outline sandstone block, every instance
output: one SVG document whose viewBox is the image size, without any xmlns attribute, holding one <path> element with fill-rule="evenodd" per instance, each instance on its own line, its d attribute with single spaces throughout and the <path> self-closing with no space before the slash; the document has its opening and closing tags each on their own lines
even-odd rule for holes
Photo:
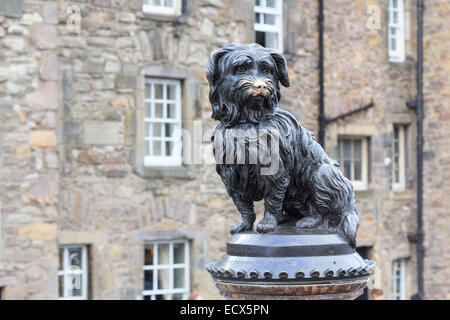
<svg viewBox="0 0 450 320">
<path fill-rule="evenodd" d="M 13 17 L 17 18 L 21 17 L 24 5 L 24 0 L 17 0 L 13 1 L 9 0 L 0 0 L 0 14 L 2 14 L 9 17 Z"/>
<path fill-rule="evenodd" d="M 55 239 L 57 230 L 57 225 L 54 223 L 37 223 L 39 224 L 30 225 L 17 228 L 17 233 L 19 237 L 31 239 Z"/>
<path fill-rule="evenodd" d="M 44 4 L 43 15 L 44 20 L 46 23 L 53 24 L 57 24 L 58 22 L 58 4 L 55 2 L 48 2 Z"/>
<path fill-rule="evenodd" d="M 32 29 L 32 40 L 36 47 L 40 49 L 55 49 L 57 46 L 57 30 L 56 26 L 43 24 L 37 23 L 39 24 L 33 24 Z"/>
<path fill-rule="evenodd" d="M 112 145 L 119 144 L 122 142 L 122 139 L 120 131 L 120 122 L 114 121 L 87 121 L 83 123 L 83 131 L 84 129 L 83 138 L 83 142 L 86 144 Z"/>
<path fill-rule="evenodd" d="M 25 101 L 36 110 L 56 110 L 58 107 L 58 87 L 56 82 L 50 81 L 42 84 L 42 86 L 36 91 L 29 94 L 25 97 Z"/>
<path fill-rule="evenodd" d="M 30 140 L 29 142 L 32 147 L 40 148 L 55 147 L 56 147 L 57 143 L 57 141 L 55 131 L 43 130 L 37 130 L 35 131 L 31 131 L 30 134 Z"/>
</svg>

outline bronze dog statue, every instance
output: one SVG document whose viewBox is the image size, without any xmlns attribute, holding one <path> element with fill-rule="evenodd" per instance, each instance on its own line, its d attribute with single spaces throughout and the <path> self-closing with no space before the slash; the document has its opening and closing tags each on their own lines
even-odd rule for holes
<svg viewBox="0 0 450 320">
<path fill-rule="evenodd" d="M 260 233 L 273 232 L 279 224 L 296 219 L 296 227 L 303 229 L 321 229 L 341 231 L 353 247 L 359 223 L 352 184 L 342 173 L 337 162 L 328 157 L 311 132 L 299 125 L 295 118 L 288 112 L 277 107 L 281 97 L 279 84 L 289 87 L 289 78 L 285 59 L 281 54 L 256 44 L 231 44 L 215 51 L 210 56 L 206 74 L 210 89 L 209 99 L 212 105 L 212 118 L 220 122 L 215 129 L 212 139 L 217 164 L 216 169 L 242 217 L 241 221 L 231 228 L 231 234 L 252 229 L 256 218 L 253 202 L 264 199 L 264 218 L 257 224 L 256 231 Z M 262 170 L 267 169 L 267 162 L 262 161 L 260 155 L 272 153 L 270 166 L 276 165 L 276 171 L 263 175 Z"/>
</svg>

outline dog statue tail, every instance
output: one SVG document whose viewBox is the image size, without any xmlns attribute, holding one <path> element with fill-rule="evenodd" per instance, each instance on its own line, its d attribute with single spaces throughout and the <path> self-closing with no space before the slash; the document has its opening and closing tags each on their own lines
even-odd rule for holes
<svg viewBox="0 0 450 320">
<path fill-rule="evenodd" d="M 357 230 L 359 226 L 359 218 L 355 209 L 352 211 L 344 213 L 341 219 L 340 227 L 342 230 L 347 240 L 348 240 L 350 245 L 354 248 L 356 247 L 356 236 Z"/>
</svg>

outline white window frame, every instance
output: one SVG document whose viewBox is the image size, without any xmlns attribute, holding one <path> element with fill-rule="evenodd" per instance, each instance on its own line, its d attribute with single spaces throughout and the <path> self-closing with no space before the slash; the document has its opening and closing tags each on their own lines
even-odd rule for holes
<svg viewBox="0 0 450 320">
<path fill-rule="evenodd" d="M 404 13 L 404 4 L 403 0 L 394 0 L 389 0 L 388 19 L 388 28 L 387 32 L 388 36 L 388 47 L 389 61 L 394 62 L 405 62 L 405 36 Z M 396 44 L 396 48 L 393 50 L 392 44 L 393 40 Z M 397 3 L 397 8 L 394 8 L 394 1 Z M 396 13 L 397 19 L 394 23 L 394 16 Z M 395 34 L 392 33 L 392 30 L 395 30 Z"/>
<path fill-rule="evenodd" d="M 154 250 L 153 253 L 153 265 L 143 265 L 144 274 L 148 270 L 153 270 L 153 290 L 143 290 L 142 296 L 151 296 L 151 300 L 155 300 L 157 295 L 162 295 L 183 294 L 183 300 L 189 299 L 190 291 L 190 255 L 189 240 L 172 240 L 170 241 L 153 241 L 145 243 L 145 247 L 153 245 Z M 184 263 L 175 264 L 173 260 L 173 246 L 178 243 L 184 243 L 184 250 L 185 259 Z M 169 289 L 161 289 L 157 288 L 158 284 L 158 271 L 162 269 L 169 269 Z M 162 244 L 169 244 L 169 264 L 158 264 L 158 247 Z M 184 280 L 185 288 L 174 288 L 174 268 L 184 268 Z"/>
<path fill-rule="evenodd" d="M 349 179 L 353 185 L 353 189 L 357 191 L 367 190 L 368 186 L 368 169 L 369 165 L 368 160 L 369 162 L 368 149 L 368 138 L 359 136 L 338 136 L 338 145 L 341 149 L 339 153 L 340 155 L 339 161 L 341 169 L 344 174 L 343 159 L 343 140 L 351 140 L 352 146 L 353 151 L 353 140 L 361 140 L 361 180 Z M 354 159 L 352 159 L 351 166 L 351 175 L 353 175 L 354 169 Z"/>
<path fill-rule="evenodd" d="M 393 261 L 392 266 L 392 299 L 395 300 L 405 300 L 406 298 L 406 260 L 405 258 L 401 258 Z M 397 286 L 397 280 L 400 280 L 400 287 Z"/>
<path fill-rule="evenodd" d="M 406 187 L 406 145 L 407 125 L 399 124 L 394 124 L 394 127 L 392 143 L 392 190 L 395 192 L 401 192 L 405 191 Z M 395 144 L 398 143 L 399 149 L 398 155 L 396 155 L 395 149 Z M 396 181 L 396 172 L 398 166 L 399 176 L 398 181 Z M 395 129 L 398 128 L 398 138 L 395 137 Z M 397 164 L 396 157 L 399 159 Z"/>
<path fill-rule="evenodd" d="M 172 0 L 172 6 L 168 6 L 164 4 L 166 4 L 168 0 L 159 0 L 165 5 L 155 5 L 155 4 L 154 0 L 144 0 L 142 9 L 144 13 L 150 14 L 167 15 L 167 16 L 174 15 L 180 15 L 181 13 L 181 0 Z"/>
<path fill-rule="evenodd" d="M 88 253 L 87 245 L 65 245 L 58 248 L 63 250 L 63 263 L 62 270 L 58 270 L 58 287 L 59 285 L 59 276 L 64 276 L 64 288 L 63 297 L 59 297 L 59 300 L 84 300 L 88 299 Z M 80 247 L 82 250 L 82 265 L 80 270 L 74 269 L 69 268 L 69 249 L 79 249 Z M 69 281 L 68 276 L 75 276 L 80 274 L 81 286 L 82 290 L 80 296 L 69 296 L 69 286 L 67 285 Z M 58 253 L 59 256 L 59 250 Z"/>
<path fill-rule="evenodd" d="M 265 32 L 276 33 L 278 36 L 278 48 L 271 48 L 283 54 L 283 0 L 276 0 L 276 8 L 266 7 L 266 0 L 260 0 L 260 6 L 254 5 L 254 13 L 260 13 L 261 15 L 268 14 L 275 16 L 275 25 L 271 25 L 260 23 L 255 21 L 254 26 L 254 32 L 262 32 L 267 33 Z"/>
<path fill-rule="evenodd" d="M 155 78 L 145 78 L 146 85 L 145 90 L 144 107 L 145 111 L 144 124 L 148 130 L 149 137 L 145 134 L 144 141 L 149 153 L 145 152 L 144 159 L 144 166 L 181 166 L 182 162 L 182 105 L 181 82 L 180 80 L 176 80 Z M 152 137 L 152 123 L 171 124 L 175 126 L 172 137 L 166 137 L 162 133 L 161 137 Z M 163 89 L 163 99 L 155 99 L 154 86 L 156 84 L 165 85 L 175 85 L 175 100 L 168 100 L 166 96 L 166 90 Z M 155 103 L 163 103 L 163 118 L 155 118 L 153 114 L 148 115 L 148 109 L 154 114 L 155 107 Z M 161 152 L 163 155 L 157 156 L 153 156 L 153 145 L 152 141 L 161 141 Z M 166 141 L 174 142 L 174 154 L 169 156 L 165 156 L 166 147 L 165 143 Z M 167 103 L 175 104 L 175 118 L 167 118 Z M 147 96 L 149 87 L 150 87 L 150 98 Z M 162 124 L 162 129 L 165 134 L 165 126 Z"/>
</svg>

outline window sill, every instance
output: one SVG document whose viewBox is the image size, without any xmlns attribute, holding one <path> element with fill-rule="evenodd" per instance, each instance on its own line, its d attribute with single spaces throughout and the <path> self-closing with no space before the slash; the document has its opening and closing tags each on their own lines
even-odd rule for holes
<svg viewBox="0 0 450 320">
<path fill-rule="evenodd" d="M 163 14 L 155 12 L 143 12 L 142 19 L 146 19 L 159 21 L 164 22 L 171 22 L 178 21 L 180 14 L 176 13 L 172 14 Z"/>
<path fill-rule="evenodd" d="M 193 166 L 181 166 L 177 167 L 161 166 L 148 166 L 144 167 L 135 167 L 132 171 L 141 177 L 146 179 L 155 178 L 168 178 L 189 179 L 196 179 L 196 168 Z"/>
<path fill-rule="evenodd" d="M 390 198 L 396 200 L 409 200 L 413 199 L 414 195 L 414 193 L 412 189 L 404 189 L 406 190 L 399 191 L 391 190 L 390 194 Z"/>
</svg>

